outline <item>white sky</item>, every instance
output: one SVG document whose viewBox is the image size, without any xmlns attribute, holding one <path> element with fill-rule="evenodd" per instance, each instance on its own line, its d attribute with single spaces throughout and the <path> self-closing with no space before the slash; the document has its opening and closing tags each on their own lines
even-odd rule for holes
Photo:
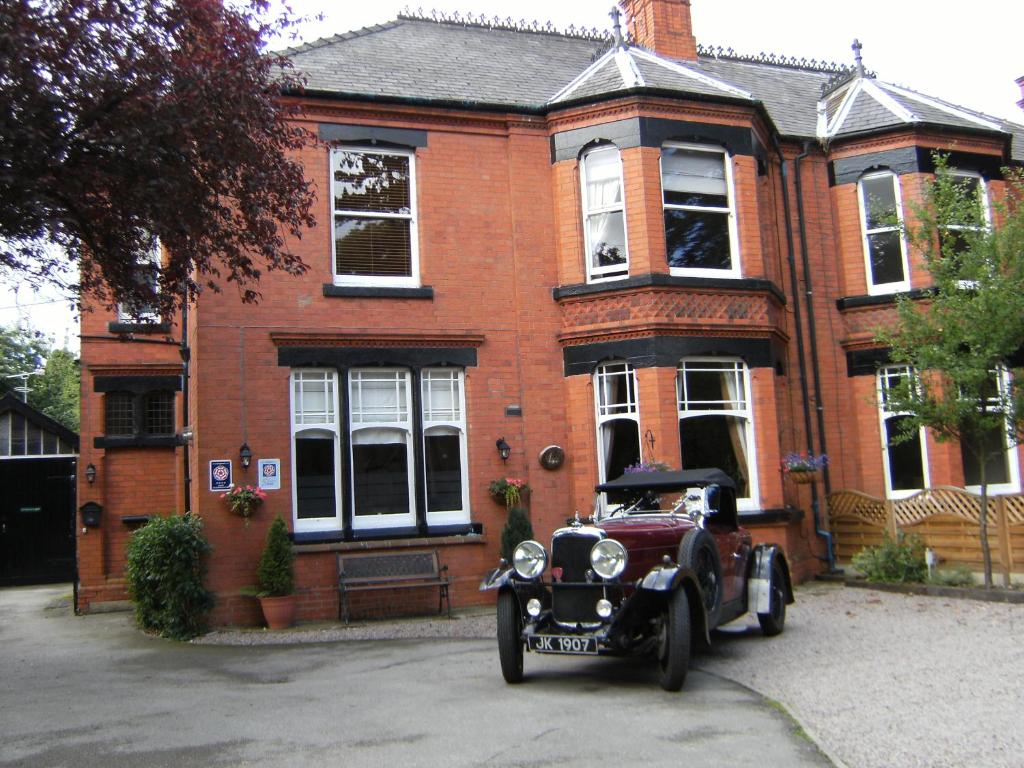
<svg viewBox="0 0 1024 768">
<path fill-rule="evenodd" d="M 1013 0 L 857 0 L 854 4 L 811 0 L 691 0 L 694 31 L 699 43 L 733 48 L 741 54 L 765 52 L 852 64 L 852 39 L 861 40 L 865 65 L 883 79 L 983 112 L 1024 123 L 1024 112 L 1015 105 L 1022 95 L 1014 80 L 1024 74 L 1024 60 L 1018 40 L 1024 25 L 1024 2 Z M 427 0 L 423 8 L 552 22 L 559 28 L 575 25 L 609 30 L 612 0 L 460 0 Z M 376 0 L 370 3 L 347 0 L 290 0 L 295 12 L 305 15 L 323 14 L 323 20 L 302 25 L 302 40 L 311 40 L 391 20 L 408 4 L 403 0 Z M 0 286 L 0 324 L 11 325 L 21 317 L 53 337 L 59 347 L 67 337 L 72 348 L 77 349 L 77 322 L 68 302 L 53 301 L 54 294 L 37 295 L 23 285 L 16 294 L 12 286 Z M 14 309 L 19 300 L 24 310 Z"/>
</svg>

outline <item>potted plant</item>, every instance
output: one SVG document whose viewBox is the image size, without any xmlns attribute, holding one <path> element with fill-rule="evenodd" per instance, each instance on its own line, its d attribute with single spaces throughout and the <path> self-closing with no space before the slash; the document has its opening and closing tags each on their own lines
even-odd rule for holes
<svg viewBox="0 0 1024 768">
<path fill-rule="evenodd" d="M 294 578 L 294 556 L 285 521 L 278 514 L 272 523 L 268 531 L 264 548 L 258 565 L 256 594 L 260 601 L 266 623 L 270 629 L 283 629 L 292 625 L 295 613 Z"/>
<path fill-rule="evenodd" d="M 495 501 L 502 504 L 508 509 L 518 506 L 521 502 L 523 496 L 529 494 L 529 487 L 524 479 L 511 477 L 495 479 L 489 485 L 489 493 Z"/>
<path fill-rule="evenodd" d="M 244 518 L 248 527 L 250 517 L 266 497 L 265 492 L 252 486 L 242 486 L 238 485 L 220 496 L 227 501 L 232 512 Z"/>
<path fill-rule="evenodd" d="M 828 465 L 828 458 L 826 454 L 816 455 L 804 453 L 789 453 L 781 460 L 781 469 L 784 476 L 799 484 L 804 484 L 812 482 L 816 479 L 818 472 L 824 467 Z"/>
</svg>

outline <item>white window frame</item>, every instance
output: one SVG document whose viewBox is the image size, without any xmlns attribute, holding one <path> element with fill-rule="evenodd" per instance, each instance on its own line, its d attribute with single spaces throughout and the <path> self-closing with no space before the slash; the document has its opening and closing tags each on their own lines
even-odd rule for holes
<svg viewBox="0 0 1024 768">
<path fill-rule="evenodd" d="M 154 310 L 141 312 L 137 315 L 131 313 L 125 305 L 119 303 L 117 307 L 118 322 L 131 324 L 136 323 L 148 324 L 162 322 L 158 311 Z M 136 263 L 136 268 L 146 268 L 151 264 L 157 277 L 156 291 L 159 291 L 159 275 L 162 265 L 162 246 L 160 240 L 156 237 L 152 249 L 139 257 Z"/>
<path fill-rule="evenodd" d="M 724 416 L 744 419 L 746 436 L 749 494 L 746 498 L 737 495 L 737 511 L 755 511 L 760 508 L 756 436 L 749 366 L 740 358 L 714 357 L 686 357 L 679 362 L 676 375 L 677 415 L 679 421 L 700 416 Z M 715 409 L 689 409 L 685 407 L 689 403 L 686 393 L 685 373 L 689 370 L 722 372 L 721 368 L 700 368 L 706 363 L 724 364 L 733 364 L 735 373 L 743 386 L 742 407 Z M 717 401 L 728 405 L 731 401 L 723 401 Z"/>
<path fill-rule="evenodd" d="M 289 378 L 289 396 L 291 435 L 291 478 L 293 529 L 295 533 L 341 530 L 343 525 L 343 516 L 341 490 L 341 458 L 340 443 L 339 378 L 336 369 L 293 369 Z M 317 439 L 331 439 L 334 445 L 335 513 L 334 517 L 298 518 L 296 455 L 296 438 L 303 433 Z M 307 421 L 296 417 L 296 382 L 307 377 L 311 380 L 321 377 L 323 381 L 330 383 L 331 391 L 327 398 L 328 411 L 324 413 L 324 421 Z"/>
<path fill-rule="evenodd" d="M 426 440 L 431 431 L 448 430 L 456 430 L 460 440 L 461 482 L 462 508 L 457 510 L 442 510 L 432 511 L 429 507 L 429 495 L 425 498 L 427 526 L 456 525 L 470 522 L 468 443 L 464 374 L 463 369 L 440 367 L 423 369 L 420 376 L 421 388 L 422 429 L 424 488 L 426 489 L 427 464 L 426 459 Z M 453 394 L 457 397 L 458 413 L 446 419 L 427 419 L 430 413 L 428 381 L 438 374 L 450 375 L 453 386 Z"/>
<path fill-rule="evenodd" d="M 987 487 L 988 495 L 1002 495 L 1019 493 L 1021 488 L 1018 449 L 1018 445 L 1008 445 L 1005 452 L 1005 457 L 1007 462 L 1009 482 L 1003 483 L 989 483 Z M 1005 366 L 1001 366 L 994 372 L 1000 397 L 1004 399 L 1012 384 L 1012 373 Z M 981 485 L 966 485 L 965 477 L 965 489 L 974 493 L 980 493 Z M 999 405 L 999 399 L 990 401 L 990 405 Z M 1009 431 L 1009 418 L 1003 431 Z"/>
<path fill-rule="evenodd" d="M 614 145 L 602 144 L 587 150 L 581 158 L 580 165 L 581 195 L 584 231 L 586 276 L 587 283 L 625 279 L 629 277 L 630 263 L 628 241 L 628 229 L 625 210 L 625 189 L 620 149 Z M 625 262 L 620 265 L 612 265 L 605 267 L 595 267 L 592 262 L 592 252 L 591 231 L 589 220 L 593 215 L 619 213 L 622 218 Z M 617 204 L 592 206 L 589 199 L 587 173 L 588 159 L 602 153 L 614 153 L 618 170 L 618 178 L 620 194 L 620 200 Z"/>
<path fill-rule="evenodd" d="M 416 525 L 416 506 L 414 441 L 415 435 L 412 410 L 414 404 L 411 385 L 411 371 L 404 368 L 388 368 L 369 367 L 352 369 L 348 371 L 349 444 L 349 496 L 352 512 L 352 530 L 357 531 L 412 527 Z M 409 506 L 405 513 L 366 515 L 357 515 L 355 495 L 355 473 L 354 450 L 357 432 L 372 429 L 404 432 L 407 455 L 407 477 Z M 392 420 L 356 421 L 354 388 L 363 375 L 395 374 L 396 385 L 405 388 L 405 418 Z M 401 410 L 396 415 L 401 416 Z"/>
<path fill-rule="evenodd" d="M 605 425 L 618 420 L 632 421 L 636 423 L 639 438 L 640 413 L 638 381 L 635 367 L 626 361 L 617 360 L 603 363 L 596 367 L 593 377 L 598 467 L 598 478 L 601 483 L 609 481 L 603 447 L 602 432 Z M 631 381 L 631 399 L 627 397 L 627 403 L 612 405 L 604 402 L 603 394 L 606 390 L 603 385 L 605 379 L 612 376 L 628 376 Z M 640 438 L 639 443 L 640 461 L 643 461 L 643 442 Z M 625 370 L 612 372 L 608 370 L 614 366 L 625 366 Z"/>
<path fill-rule="evenodd" d="M 910 271 L 907 244 L 902 230 L 903 214 L 901 184 L 899 176 L 891 171 L 882 171 L 865 174 L 857 183 L 857 194 L 861 220 L 862 242 L 864 257 L 866 281 L 869 295 L 880 295 L 906 291 L 910 290 Z M 873 280 L 871 262 L 870 235 L 899 231 L 900 253 L 904 277 L 902 281 L 875 284 Z M 864 182 L 889 177 L 892 181 L 898 224 L 869 228 L 867 205 L 864 198 Z"/>
<path fill-rule="evenodd" d="M 962 232 L 967 231 L 980 231 L 991 226 L 991 213 L 987 182 L 979 172 L 953 168 L 948 171 L 954 179 L 972 178 L 978 180 L 978 190 L 980 194 L 984 224 L 980 227 L 961 224 L 947 224 L 944 228 L 948 231 Z M 976 286 L 974 280 L 960 280 L 957 285 L 962 289 L 970 289 Z"/>
<path fill-rule="evenodd" d="M 331 270 L 334 284 L 339 286 L 412 287 L 420 287 L 416 158 L 414 149 L 386 148 L 358 145 L 340 145 L 331 147 L 329 151 L 330 211 Z M 335 155 L 342 152 L 399 156 L 409 158 L 409 194 L 410 212 L 406 214 L 381 212 L 353 211 L 335 208 L 335 184 L 334 173 Z M 381 219 L 389 218 L 408 221 L 410 233 L 410 276 L 337 275 L 335 220 L 338 215 L 347 217 Z"/>
<path fill-rule="evenodd" d="M 896 499 L 908 497 L 931 485 L 926 436 L 926 432 L 923 427 L 919 429 L 919 441 L 923 473 L 924 488 L 894 490 L 892 480 L 886 422 L 891 418 L 910 414 L 906 411 L 895 411 L 888 409 L 886 401 L 886 393 L 889 388 L 888 380 L 902 376 L 912 378 L 914 374 L 911 367 L 906 365 L 891 365 L 881 367 L 876 375 L 876 393 L 878 409 L 883 461 L 883 472 L 887 499 Z"/>
<path fill-rule="evenodd" d="M 728 207 L 693 206 L 670 204 L 665 203 L 663 156 L 659 158 L 659 168 L 661 184 L 661 197 L 663 210 L 687 210 L 727 214 L 727 223 L 729 234 L 731 268 L 726 270 L 718 269 L 679 267 L 669 267 L 670 274 L 674 276 L 710 277 L 738 279 L 742 277 L 736 208 L 736 198 L 731 155 L 725 148 L 708 145 L 670 141 L 663 144 L 661 149 L 673 148 L 717 154 L 722 156 L 725 175 Z M 666 252 L 667 259 L 667 232 L 665 232 Z"/>
</svg>

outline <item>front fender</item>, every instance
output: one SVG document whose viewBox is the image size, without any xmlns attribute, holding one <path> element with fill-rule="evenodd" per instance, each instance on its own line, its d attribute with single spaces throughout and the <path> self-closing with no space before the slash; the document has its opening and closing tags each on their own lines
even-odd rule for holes
<svg viewBox="0 0 1024 768">
<path fill-rule="evenodd" d="M 706 644 L 710 643 L 710 629 L 698 581 L 692 569 L 673 565 L 654 567 L 640 582 L 634 599 L 644 600 L 644 594 L 664 600 L 667 595 L 677 589 L 685 589 L 689 600 L 691 619 L 696 634 L 703 639 Z"/>
<path fill-rule="evenodd" d="M 487 574 L 480 585 L 479 591 L 485 591 L 499 589 L 505 586 L 511 586 L 515 573 L 513 568 L 502 569 L 496 568 Z"/>
</svg>

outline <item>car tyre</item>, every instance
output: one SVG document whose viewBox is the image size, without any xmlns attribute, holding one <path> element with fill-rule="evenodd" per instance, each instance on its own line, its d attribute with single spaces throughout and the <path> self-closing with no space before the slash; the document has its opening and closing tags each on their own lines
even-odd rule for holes
<svg viewBox="0 0 1024 768">
<path fill-rule="evenodd" d="M 523 679 L 523 660 L 522 619 L 517 599 L 510 589 L 499 593 L 497 605 L 497 633 L 501 671 L 506 682 L 510 684 L 520 683 Z"/>
<path fill-rule="evenodd" d="M 696 528 L 689 531 L 680 542 L 678 560 L 680 566 L 691 569 L 695 574 L 701 591 L 702 599 L 709 629 L 716 628 L 722 600 L 722 572 L 717 545 L 712 535 L 703 529 Z"/>
<path fill-rule="evenodd" d="M 778 560 L 774 560 L 772 566 L 769 587 L 769 612 L 757 614 L 759 623 L 765 636 L 775 636 L 781 634 L 784 628 L 786 615 L 786 597 L 785 576 L 782 566 Z"/>
<path fill-rule="evenodd" d="M 680 586 L 670 597 L 663 619 L 658 648 L 659 684 L 665 691 L 680 691 L 685 681 L 690 657 L 691 623 L 689 600 L 685 588 Z"/>
</svg>

